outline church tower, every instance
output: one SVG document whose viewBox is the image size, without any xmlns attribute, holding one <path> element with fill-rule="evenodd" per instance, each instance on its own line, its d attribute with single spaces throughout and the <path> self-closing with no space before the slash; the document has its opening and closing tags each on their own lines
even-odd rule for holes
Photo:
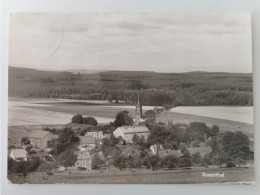
<svg viewBox="0 0 260 195">
<path fill-rule="evenodd" d="M 135 125 L 138 125 L 140 123 L 142 115 L 142 106 L 140 104 L 139 96 L 138 94 L 138 99 L 136 107 L 135 116 Z"/>
</svg>

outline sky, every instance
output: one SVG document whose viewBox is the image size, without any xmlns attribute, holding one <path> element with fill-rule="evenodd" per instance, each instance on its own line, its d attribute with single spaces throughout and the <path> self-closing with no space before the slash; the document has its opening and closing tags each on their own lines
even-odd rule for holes
<svg viewBox="0 0 260 195">
<path fill-rule="evenodd" d="M 31 68 L 45 70 L 119 70 L 142 71 L 171 72 L 206 71 L 215 72 L 252 72 L 252 57 L 251 16 L 247 13 L 97 13 L 75 14 L 20 14 L 10 14 L 9 39 L 9 65 L 17 67 Z"/>
</svg>

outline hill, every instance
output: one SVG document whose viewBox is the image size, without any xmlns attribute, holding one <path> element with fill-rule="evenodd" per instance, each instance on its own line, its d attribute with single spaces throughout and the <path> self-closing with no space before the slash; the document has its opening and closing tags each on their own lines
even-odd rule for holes
<svg viewBox="0 0 260 195">
<path fill-rule="evenodd" d="M 100 100 L 121 100 L 130 103 L 136 102 L 138 94 L 140 95 L 140 100 L 143 105 L 159 106 L 168 105 L 253 105 L 253 85 L 251 73 L 233 73 L 211 72 L 166 73 L 162 73 L 141 71 L 117 71 L 91 72 L 85 74 L 66 71 L 62 72 L 54 71 L 43 71 L 32 69 L 9 67 L 9 97 L 24 97 L 29 98 L 34 97 L 79 99 Z"/>
</svg>

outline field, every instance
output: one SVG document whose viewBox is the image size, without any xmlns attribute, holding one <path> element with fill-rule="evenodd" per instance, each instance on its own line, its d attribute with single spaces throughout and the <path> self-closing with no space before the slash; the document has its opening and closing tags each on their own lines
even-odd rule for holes
<svg viewBox="0 0 260 195">
<path fill-rule="evenodd" d="M 243 123 L 253 124 L 253 107 L 251 106 L 247 106 L 241 107 L 233 106 L 180 106 L 174 108 L 170 110 L 171 112 L 201 116 L 215 118 L 219 119 L 223 119 L 240 122 Z"/>
<path fill-rule="evenodd" d="M 13 183 L 31 183 L 35 184 L 42 183 L 48 184 L 49 183 L 58 183 L 95 184 L 161 184 L 159 183 L 166 184 L 201 183 L 228 183 L 230 182 L 240 184 L 242 183 L 247 184 L 253 183 L 254 179 L 254 167 L 247 168 L 208 168 L 210 169 L 200 168 L 183 169 L 175 170 L 159 170 L 155 171 L 149 170 L 142 170 L 138 169 L 135 173 L 128 170 L 119 171 L 121 170 L 110 170 L 106 172 L 100 173 L 97 171 L 86 171 L 80 172 L 80 175 L 77 175 L 78 171 L 70 171 L 71 173 L 70 175 L 68 170 L 65 172 L 58 172 L 51 176 L 48 176 L 48 180 L 44 180 L 43 177 L 46 176 L 46 173 L 40 172 L 35 172 L 31 173 L 25 178 L 19 178 L 15 175 L 9 176 L 9 180 Z M 209 173 L 224 173 L 224 178 L 216 177 L 202 177 L 202 172 Z"/>
<path fill-rule="evenodd" d="M 107 101 L 92 101 L 76 100 L 54 99 L 16 99 L 10 98 L 9 101 L 8 112 L 9 138 L 15 143 L 20 134 L 48 125 L 63 125 L 69 123 L 73 115 L 79 113 L 85 116 L 94 116 L 99 123 L 107 123 L 114 120 L 118 111 L 127 110 L 134 116 L 135 109 L 135 105 L 127 105 L 123 103 L 117 104 L 112 104 Z M 219 126 L 220 131 L 242 131 L 248 134 L 253 138 L 253 124 L 242 122 L 241 118 L 245 118 L 245 120 L 250 120 L 254 117 L 251 111 L 252 107 L 228 107 L 222 107 L 216 111 L 216 107 L 206 107 L 177 107 L 170 111 L 164 112 L 159 115 L 157 120 L 163 122 L 183 123 L 198 122 L 205 122 L 208 126 L 215 125 Z M 203 109 L 203 114 L 205 109 L 207 109 L 209 113 L 215 113 L 220 118 L 214 118 L 215 115 L 208 115 L 212 117 L 200 116 Z M 229 115 L 232 110 L 234 115 L 238 115 L 239 117 L 232 120 L 226 120 Z M 154 107 L 144 107 L 143 110 L 151 109 Z M 242 112 L 246 108 L 248 112 Z M 186 114 L 190 111 L 191 110 L 190 114 Z M 241 113 L 237 111 L 242 110 Z"/>
</svg>

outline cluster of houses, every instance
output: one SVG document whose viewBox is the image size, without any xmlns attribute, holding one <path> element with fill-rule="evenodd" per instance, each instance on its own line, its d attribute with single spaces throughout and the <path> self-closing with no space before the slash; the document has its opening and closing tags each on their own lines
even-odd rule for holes
<svg viewBox="0 0 260 195">
<path fill-rule="evenodd" d="M 131 144 L 134 135 L 142 136 L 146 141 L 150 133 L 149 129 L 145 126 L 139 125 L 141 121 L 142 111 L 142 105 L 141 107 L 138 100 L 138 104 L 136 105 L 135 124 L 132 126 L 126 126 L 118 127 L 113 133 L 114 136 L 123 138 L 127 143 L 123 145 L 117 145 L 114 149 L 110 151 L 106 158 L 100 151 L 97 153 L 95 149 L 102 143 L 102 139 L 108 135 L 103 135 L 103 131 L 100 127 L 96 126 L 89 126 L 82 124 L 73 124 L 71 123 L 65 126 L 72 129 L 80 135 L 79 137 L 80 141 L 78 148 L 78 151 L 74 151 L 77 155 L 77 160 L 74 166 L 77 168 L 83 168 L 87 170 L 91 170 L 92 166 L 93 160 L 97 157 L 103 161 L 105 166 L 113 161 L 113 157 L 118 156 L 123 156 L 127 157 L 131 155 L 134 158 L 139 158 L 141 152 L 136 146 Z M 29 140 L 31 146 L 36 149 L 40 149 L 42 151 L 48 151 L 48 142 L 58 137 L 52 133 L 48 131 L 40 130 L 35 130 L 30 133 L 27 137 Z M 149 151 L 148 151 L 150 155 L 158 155 L 161 159 L 169 155 L 174 155 L 178 157 L 182 156 L 182 153 L 178 150 L 165 149 L 160 145 L 155 144 L 150 147 Z M 12 149 L 9 157 L 16 161 L 28 161 L 28 155 L 26 150 L 22 148 L 23 149 Z M 207 146 L 202 147 L 198 147 L 188 148 L 191 155 L 199 152 L 202 157 L 211 152 L 211 147 Z M 79 132 L 84 132 L 83 134 Z"/>
</svg>

